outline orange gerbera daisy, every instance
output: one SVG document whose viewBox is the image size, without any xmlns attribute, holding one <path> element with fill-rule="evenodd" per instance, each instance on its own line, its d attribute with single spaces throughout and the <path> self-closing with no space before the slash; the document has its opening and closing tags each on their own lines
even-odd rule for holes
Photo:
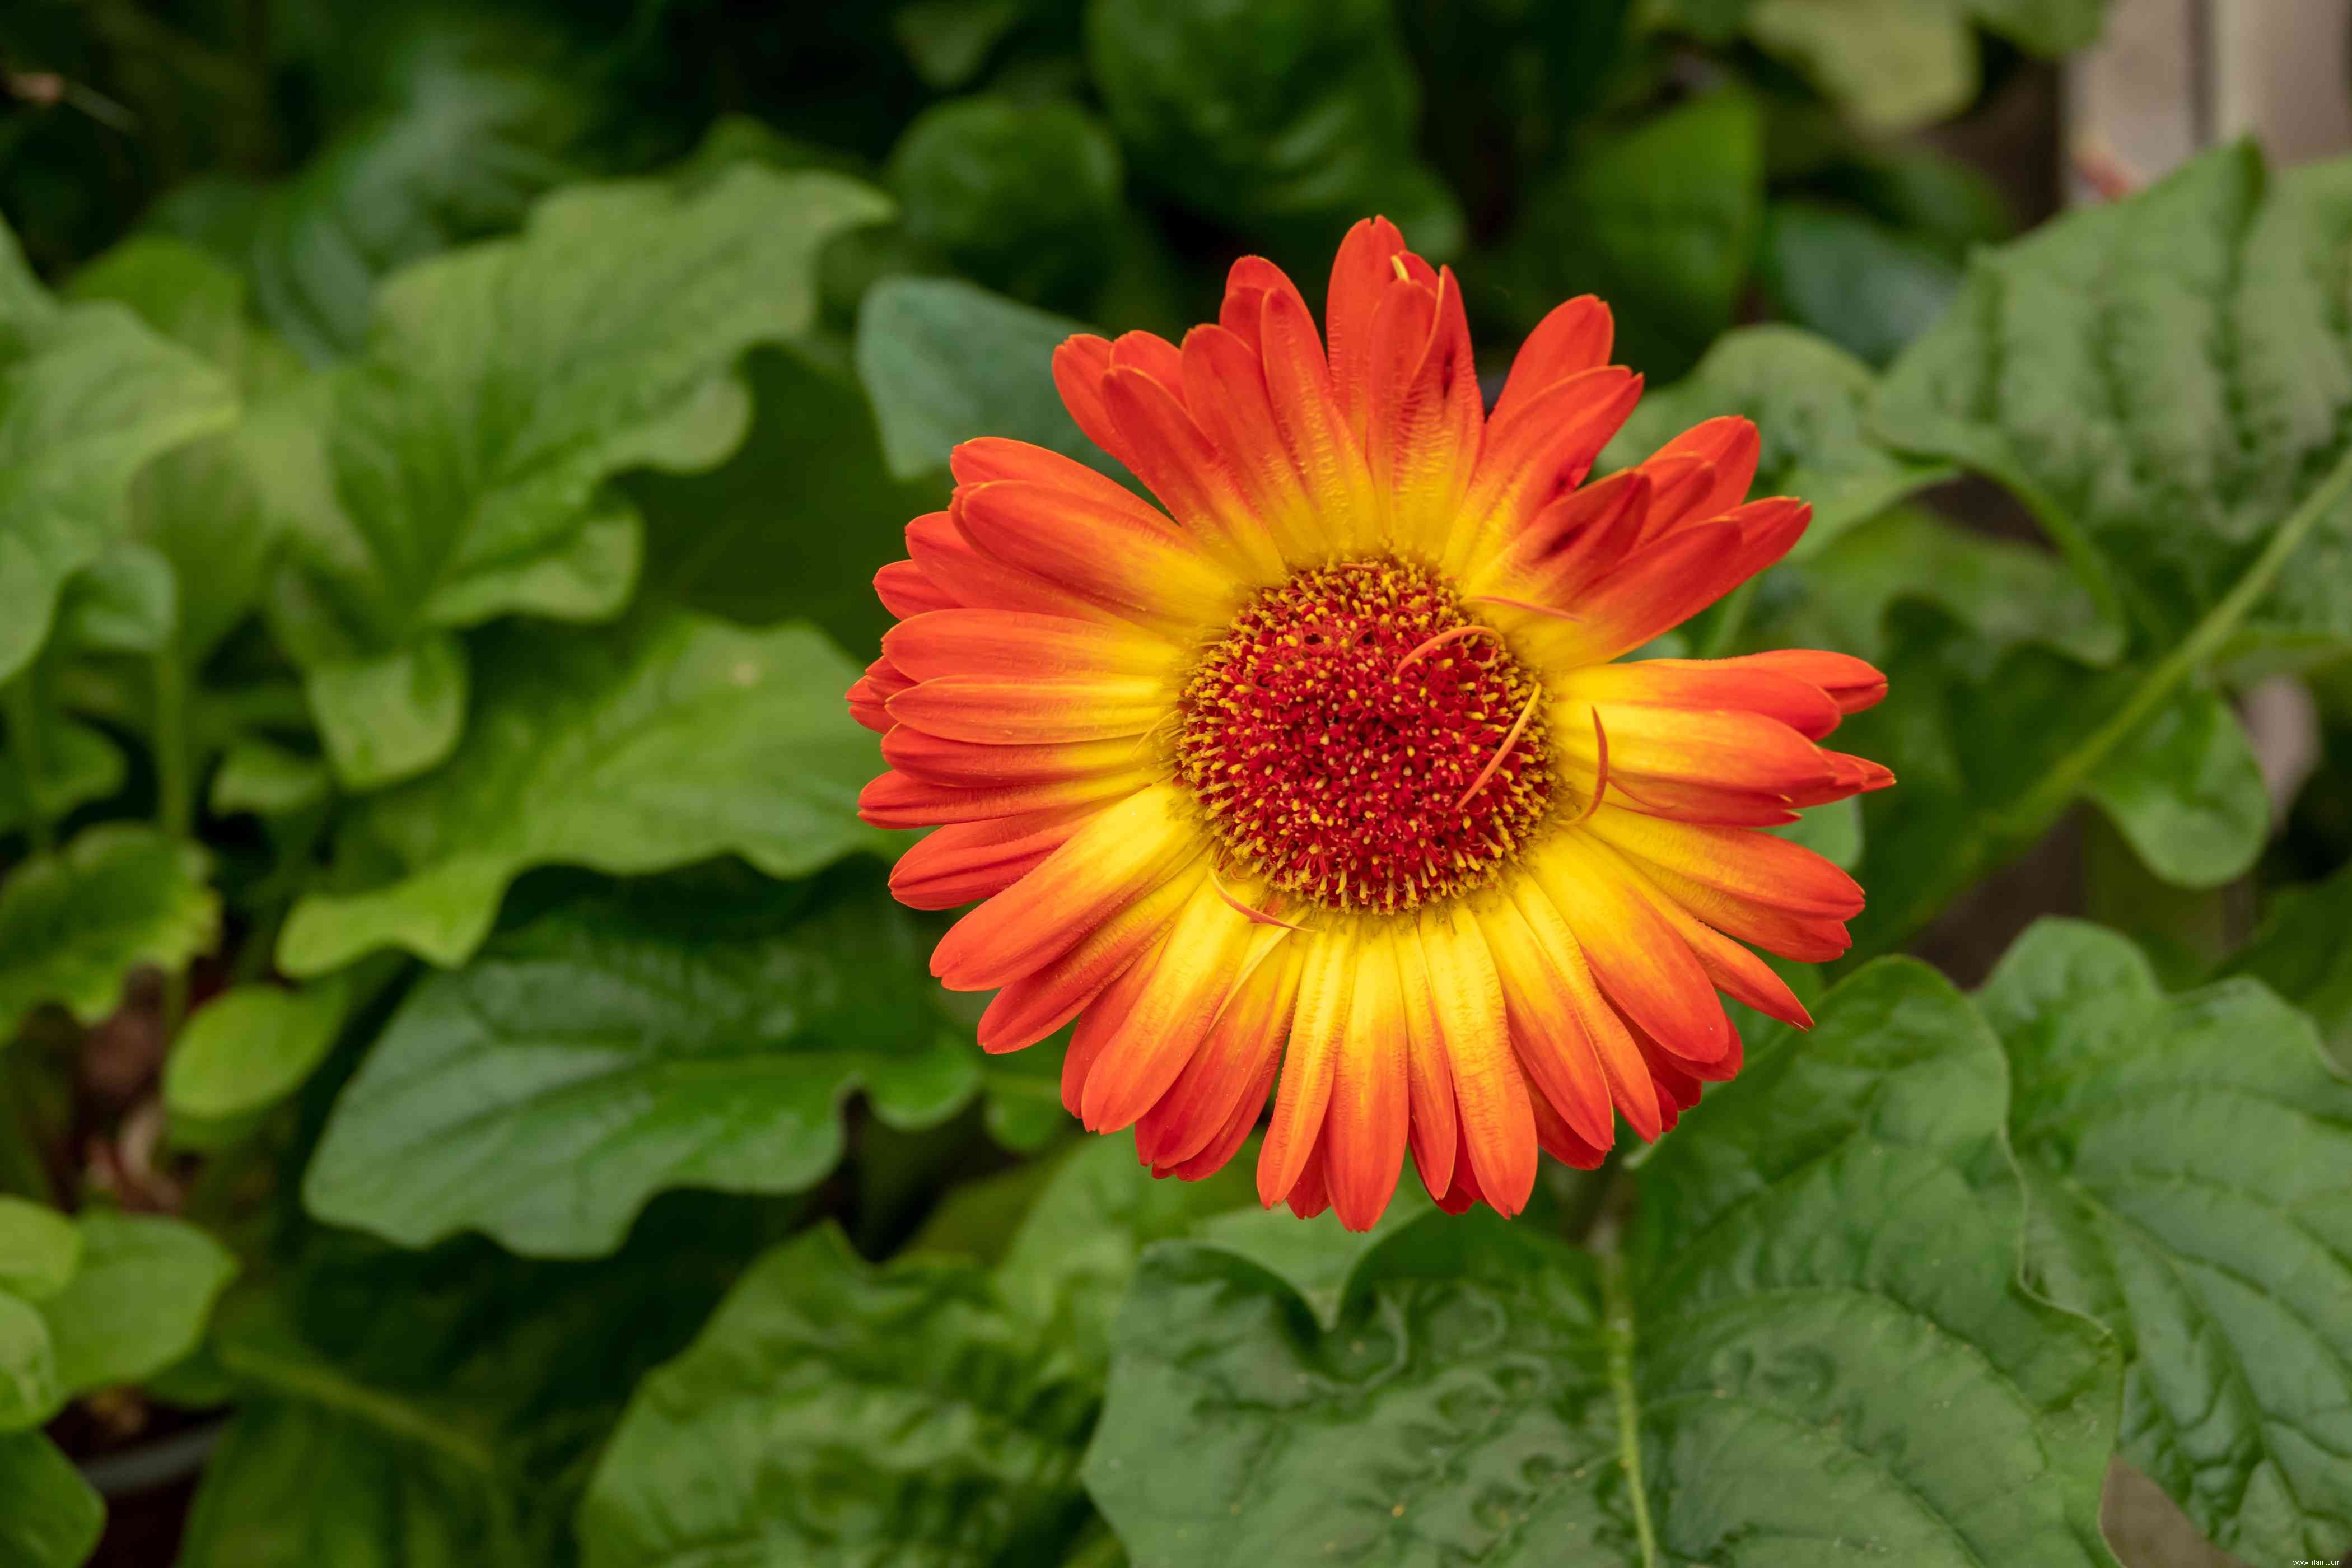
<svg viewBox="0 0 2352 1568">
<path fill-rule="evenodd" d="M 938 944 L 932 971 L 954 990 L 997 989 L 978 1029 L 986 1050 L 1019 1050 L 1078 1018 L 1062 1077 L 1066 1103 L 1093 1131 L 1130 1128 L 1154 1173 L 1198 1178 L 1229 1161 L 1275 1099 L 1257 1172 L 1261 1198 L 1367 1228 L 1391 1198 L 1407 1150 L 1439 1203 L 1517 1213 L 1530 1194 L 1538 1147 L 1587 1168 L 1612 1143 L 1616 1115 L 1653 1141 L 1742 1056 L 1717 991 L 1802 1026 L 1805 1009 L 1746 942 L 1804 961 L 1839 955 L 1862 892 L 1830 862 L 1763 829 L 1806 807 L 1892 783 L 1885 768 L 1816 743 L 1885 689 L 1870 665 L 1825 651 L 1614 663 L 1783 555 L 1810 518 L 1798 500 L 1743 501 L 1759 458 L 1755 427 L 1737 417 L 1703 423 L 1633 468 L 1581 483 L 1639 395 L 1640 377 L 1610 364 L 1611 315 L 1589 296 L 1555 309 L 1521 348 L 1491 416 L 1485 413 L 1458 288 L 1378 218 L 1350 231 L 1332 269 L 1325 343 L 1297 288 L 1260 258 L 1234 266 L 1219 319 L 1174 344 L 1147 333 L 1070 339 L 1055 356 L 1055 383 L 1081 429 L 1157 495 L 1172 518 L 1083 465 L 1025 443 L 981 438 L 956 448 L 950 509 L 917 519 L 876 586 L 898 622 L 849 700 L 891 766 L 861 797 L 869 823 L 939 829 L 904 854 L 890 880 L 903 902 L 933 910 L 980 902 Z"/>
</svg>

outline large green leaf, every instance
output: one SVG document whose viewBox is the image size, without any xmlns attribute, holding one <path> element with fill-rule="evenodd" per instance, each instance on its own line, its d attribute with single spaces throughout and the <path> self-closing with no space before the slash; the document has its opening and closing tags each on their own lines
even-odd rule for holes
<svg viewBox="0 0 2352 1568">
<path fill-rule="evenodd" d="M 1762 118 L 1752 98 L 1730 89 L 1700 97 L 1632 129 L 1601 140 L 1530 193 L 1511 251 L 1517 284 L 1506 305 L 1527 326 L 1563 298 L 1591 291 L 1608 300 L 1618 318 L 1617 358 L 1654 377 L 1679 376 L 1729 324 L 1757 247 L 1764 208 Z"/>
<path fill-rule="evenodd" d="M 100 302 L 58 306 L 34 284 L 5 226 L 0 225 L 0 682 L 17 676 L 47 637 L 60 592 L 71 576 L 96 563 L 128 527 L 127 491 L 141 467 L 177 445 L 227 426 L 235 418 L 236 401 L 229 384 L 198 358 L 165 342 L 118 304 Z"/>
<path fill-rule="evenodd" d="M 98 1495 L 55 1445 L 38 1432 L 0 1435 L 0 1558 L 24 1568 L 79 1568 L 95 1549 L 104 1524 L 104 1507 Z"/>
<path fill-rule="evenodd" d="M 2029 1297 L 2016 1281 L 2015 1205 L 1988 1201 L 1978 1182 L 2008 1163 L 2000 1138 L 2005 1078 L 1998 1046 L 1965 1000 L 1925 966 L 1897 960 L 1857 974 L 1822 1005 L 1817 1030 L 1763 1040 L 1739 1079 L 1713 1091 L 1643 1168 L 1629 1249 L 1594 1258 L 1497 1219 L 1431 1217 L 1404 1226 L 1359 1262 L 1329 1329 L 1288 1282 L 1233 1253 L 1204 1245 L 1162 1247 L 1146 1257 L 1119 1328 L 1108 1401 L 1087 1468 L 1087 1483 L 1137 1562 L 1159 1568 L 1237 1562 L 1806 1564 L 1867 1558 L 1972 1568 L 2107 1563 L 2095 1519 L 2113 1421 L 2116 1361 L 2092 1323 Z"/>
<path fill-rule="evenodd" d="M 402 870 L 398 879 L 363 890 L 308 895 L 294 908 L 278 947 L 279 965 L 293 975 L 323 973 L 380 946 L 397 945 L 446 967 L 461 963 L 483 941 L 508 882 L 526 868 L 561 861 L 623 875 L 656 871 L 732 851 L 775 877 L 804 876 L 856 849 L 887 849 L 887 840 L 856 819 L 856 794 L 879 767 L 873 738 L 849 720 L 840 698 L 858 671 L 819 635 L 796 625 L 753 632 L 691 615 L 655 610 L 598 632 L 515 623 L 483 633 L 475 645 L 481 677 L 474 722 L 459 752 L 435 774 L 369 798 L 357 812 L 355 832 Z"/>
<path fill-rule="evenodd" d="M 602 1460 L 581 1510 L 579 1532 L 587 1568 L 676 1568 L 722 1561 L 746 1568 L 885 1563 L 926 1568 L 1056 1563 L 1086 1527 L 1089 1511 L 1076 1473 L 1100 1397 L 1106 1320 L 1142 1245 L 1185 1231 L 1197 1217 L 1246 1200 L 1246 1179 L 1232 1173 L 1202 1184 L 1154 1183 L 1128 1150 L 1106 1139 L 1089 1143 L 1055 1175 L 996 1268 L 920 1254 L 878 1268 L 859 1259 L 830 1226 L 778 1247 L 751 1268 L 688 1352 L 646 1379 Z"/>
<path fill-rule="evenodd" d="M 1738 329 L 1717 342 L 1688 377 L 1645 397 L 1601 458 L 1603 468 L 1622 468 L 1641 461 L 1683 431 L 1710 417 L 1739 414 L 1756 422 L 1762 445 L 1753 494 L 1799 496 L 1813 504 L 1812 521 L 1794 552 L 1799 559 L 1815 553 L 1849 529 L 1888 510 L 1905 496 L 1953 476 L 1949 465 L 1911 459 L 1882 445 L 1866 431 L 1865 416 L 1876 383 L 1868 367 L 1828 341 L 1782 325 Z"/>
<path fill-rule="evenodd" d="M 2084 572 L 2112 583 L 2126 618 L 2158 648 L 2174 646 L 2231 592 L 2278 527 L 2350 450 L 2344 433 L 2352 412 L 2352 337 L 2340 310 L 2342 254 L 2352 229 L 2352 161 L 2270 174 L 2250 142 L 2211 153 L 2135 197 L 2075 212 L 2016 242 L 1976 255 L 1958 306 L 1898 360 L 1883 390 L 1876 420 L 1895 443 L 1963 462 L 2011 485 Z M 2301 649 L 2351 642 L 2352 504 L 2330 507 L 2231 637 L 2231 646 Z"/>
<path fill-rule="evenodd" d="M 1958 292 L 1962 273 L 1958 260 L 1927 237 L 1895 229 L 1866 215 L 1804 201 L 1776 201 L 1769 210 L 1759 278 L 1776 313 L 1829 338 L 1871 364 L 1883 366 L 1944 312 Z"/>
<path fill-rule="evenodd" d="M 64 1288 L 79 1266 L 82 1247 L 81 1233 L 68 1217 L 42 1205 L 0 1194 L 0 1289 L 30 1300 L 49 1298 Z"/>
<path fill-rule="evenodd" d="M 456 741 L 463 683 L 446 672 L 421 685 L 404 671 L 378 679 L 367 672 L 432 655 L 448 667 L 457 648 L 447 631 L 516 612 L 564 620 L 606 620 L 627 604 L 642 552 L 641 518 L 604 480 L 632 466 L 692 470 L 715 465 L 741 439 L 750 404 L 731 368 L 747 346 L 797 335 L 814 318 L 817 252 L 832 235 L 886 215 L 881 196 L 830 174 L 780 174 L 740 164 L 690 196 L 657 182 L 571 187 L 537 206 L 525 234 L 412 267 L 380 290 L 365 357 L 335 374 L 312 405 L 314 449 L 310 463 L 273 468 L 274 501 L 287 511 L 300 565 L 279 580 L 278 629 L 306 668 L 331 757 L 347 784 L 375 786 L 436 763 Z M 388 712 L 411 744 L 386 746 L 380 727 Z M 404 707 L 432 717 L 427 723 L 401 721 Z"/>
<path fill-rule="evenodd" d="M 1386 0 L 1305 0 L 1278 6 L 1240 0 L 1088 0 L 1087 51 L 1097 88 L 1138 172 L 1196 209 L 1280 243 L 1326 254 L 1348 225 L 1376 211 L 1396 221 L 1416 250 L 1448 258 L 1463 244 L 1463 216 L 1452 195 L 1416 155 L 1419 90 Z"/>
<path fill-rule="evenodd" d="M 648 1196 L 670 1185 L 772 1193 L 805 1189 L 832 1171 L 843 1153 L 842 1103 L 862 1088 L 883 1121 L 902 1128 L 933 1124 L 968 1101 L 979 1084 L 979 1054 L 949 1032 L 923 969 L 926 935 L 864 868 L 812 887 L 779 888 L 763 880 L 593 897 L 497 940 L 460 972 L 436 976 L 410 994 L 337 1105 L 304 1184 L 312 1214 L 418 1247 L 473 1226 L 524 1255 L 585 1256 L 612 1250 Z"/>
<path fill-rule="evenodd" d="M 211 945 L 218 925 L 218 898 L 205 886 L 204 852 L 139 826 L 109 823 L 85 831 L 62 850 L 19 866 L 0 889 L 0 1044 L 4 1044 L 27 1015 L 44 1003 L 58 1003 L 83 1024 L 94 1024 L 116 1009 L 127 973 L 142 963 L 175 969 Z"/>
<path fill-rule="evenodd" d="M 573 153 L 601 109 L 596 85 L 579 62 L 565 62 L 559 40 L 514 19 L 433 5 L 384 7 L 383 23 L 344 12 L 333 46 L 339 68 L 360 67 L 361 110 L 300 171 L 280 183 L 256 184 L 216 174 L 201 177 L 160 203 L 154 224 L 219 249 L 249 279 L 261 317 L 311 360 L 323 362 L 356 350 L 364 339 L 373 285 L 396 268 L 519 224 L 530 203 L 552 185 L 580 174 Z M 336 92 L 327 107 L 348 115 L 355 106 L 348 92 Z"/>
<path fill-rule="evenodd" d="M 2162 994 L 2144 956 L 2123 938 L 2091 926 L 2053 921 L 2035 926 L 2008 954 L 1980 995 L 1980 1006 L 2006 1046 L 2015 1083 L 2009 1126 L 2029 1192 L 2028 1274 L 2040 1289 L 2113 1328 L 2128 1358 L 2121 1435 L 2123 1455 L 2167 1489 L 2211 1539 L 2251 1563 L 2336 1556 L 2352 1532 L 2352 1087 L 2325 1061 L 2309 1022 L 2258 984 L 2237 979 L 2174 998 Z"/>
<path fill-rule="evenodd" d="M 225 1309 L 214 1350 L 238 1387 L 236 1415 L 205 1469 L 179 1561 L 187 1568 L 529 1568 L 570 1561 L 568 1518 L 594 1453 L 641 1373 L 683 1347 L 741 1267 L 774 1233 L 771 1218 L 735 1201 L 667 1199 L 620 1254 L 597 1265 L 524 1263 L 476 1238 L 415 1255 L 341 1236 L 313 1240 L 269 1297 Z"/>
<path fill-rule="evenodd" d="M 1122 215 L 1123 166 L 1117 144 L 1096 118 L 1066 100 L 1027 102 L 1007 96 L 982 94 L 937 104 L 912 121 L 892 152 L 886 176 L 908 237 L 940 252 L 979 282 L 1030 301 L 1066 304 L 1082 300 L 1105 276 Z"/>
<path fill-rule="evenodd" d="M 874 287 L 860 308 L 856 353 L 857 369 L 874 405 L 884 453 L 894 476 L 904 480 L 945 471 L 952 447 L 966 439 L 992 435 L 1024 439 L 1114 473 L 1118 466 L 1085 438 L 1061 402 L 1050 373 L 1053 351 L 1069 337 L 1087 330 L 1083 323 L 1023 306 L 959 280 L 893 279 Z"/>
</svg>

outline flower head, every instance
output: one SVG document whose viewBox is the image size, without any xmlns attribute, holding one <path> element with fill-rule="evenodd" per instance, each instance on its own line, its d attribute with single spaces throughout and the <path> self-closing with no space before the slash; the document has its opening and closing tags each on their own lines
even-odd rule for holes
<svg viewBox="0 0 2352 1568">
<path fill-rule="evenodd" d="M 891 879 L 902 901 L 939 910 L 983 900 L 940 942 L 932 970 L 950 988 L 998 990 L 979 1027 L 985 1049 L 1014 1051 L 1077 1019 L 1063 1073 L 1065 1101 L 1094 1131 L 1129 1129 L 1155 1173 L 1198 1178 L 1228 1162 L 1274 1102 L 1257 1170 L 1261 1197 L 1369 1227 L 1391 1198 L 1407 1152 L 1441 1205 L 1517 1212 L 1530 1194 L 1538 1147 L 1588 1168 L 1612 1144 L 1617 1119 L 1653 1140 L 1742 1057 L 1717 991 L 1801 1026 L 1806 1011 L 1747 943 L 1802 961 L 1836 957 L 1863 895 L 1836 867 L 1766 829 L 1806 807 L 1892 783 L 1885 769 L 1818 743 L 1885 687 L 1868 664 L 1822 651 L 1615 663 L 1782 556 L 1809 520 L 1798 500 L 1744 501 L 1759 457 L 1754 426 L 1736 417 L 1703 423 L 1634 468 L 1583 482 L 1640 395 L 1640 377 L 1609 363 L 1611 316 L 1591 297 L 1555 309 L 1521 348 L 1491 416 L 1484 408 L 1457 285 L 1375 218 L 1350 231 L 1334 265 L 1323 335 L 1291 280 L 1258 258 L 1234 265 L 1219 319 L 1174 345 L 1147 333 L 1071 339 L 1055 356 L 1055 382 L 1081 429 L 1150 489 L 1166 513 L 1082 464 L 1024 443 L 982 438 L 957 448 L 950 510 L 917 519 L 877 588 L 899 622 L 849 700 L 891 764 L 861 798 L 870 823 L 939 829 L 907 851 Z"/>
</svg>

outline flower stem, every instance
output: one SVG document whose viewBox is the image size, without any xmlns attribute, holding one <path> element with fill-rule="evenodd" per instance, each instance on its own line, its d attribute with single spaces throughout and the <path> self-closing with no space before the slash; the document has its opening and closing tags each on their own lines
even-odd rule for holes
<svg viewBox="0 0 2352 1568">
<path fill-rule="evenodd" d="M 46 855 L 53 847 L 52 828 L 42 805 L 45 767 L 41 748 L 41 731 L 34 685 L 34 670 L 29 665 L 4 688 L 9 746 L 17 771 L 28 840 L 34 856 Z"/>
<path fill-rule="evenodd" d="M 2352 490 L 2352 447 L 2348 447 L 2322 481 L 2276 529 L 2252 565 L 2174 648 L 2144 677 L 2121 707 L 2086 739 L 2064 755 L 2026 795 L 1995 818 L 2000 829 L 2014 837 L 2035 836 L 2072 803 L 2098 767 L 2156 711 L 2191 674 L 2214 656 L 2276 580 L 2292 555 L 2320 521 Z"/>
<path fill-rule="evenodd" d="M 1619 1461 L 1627 1479 L 1629 1499 L 1643 1568 L 1657 1568 L 1658 1550 L 1645 1490 L 1633 1367 L 1635 1335 L 1633 1308 L 1623 1256 L 1612 1231 L 1597 1238 L 1597 1258 L 1601 1288 L 1608 1378 L 1614 1395 L 1618 1432 Z"/>
</svg>

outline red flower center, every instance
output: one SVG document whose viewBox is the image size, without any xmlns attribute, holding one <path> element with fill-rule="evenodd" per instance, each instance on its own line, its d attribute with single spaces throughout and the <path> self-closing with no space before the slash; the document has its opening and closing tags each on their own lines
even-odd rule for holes
<svg viewBox="0 0 2352 1568">
<path fill-rule="evenodd" d="M 1491 883 L 1540 822 L 1554 794 L 1539 684 L 1491 629 L 1474 624 L 1454 590 L 1435 572 L 1391 557 L 1307 570 L 1256 595 L 1194 668 L 1181 700 L 1176 764 L 1234 863 L 1328 910 L 1405 910 Z"/>
</svg>

